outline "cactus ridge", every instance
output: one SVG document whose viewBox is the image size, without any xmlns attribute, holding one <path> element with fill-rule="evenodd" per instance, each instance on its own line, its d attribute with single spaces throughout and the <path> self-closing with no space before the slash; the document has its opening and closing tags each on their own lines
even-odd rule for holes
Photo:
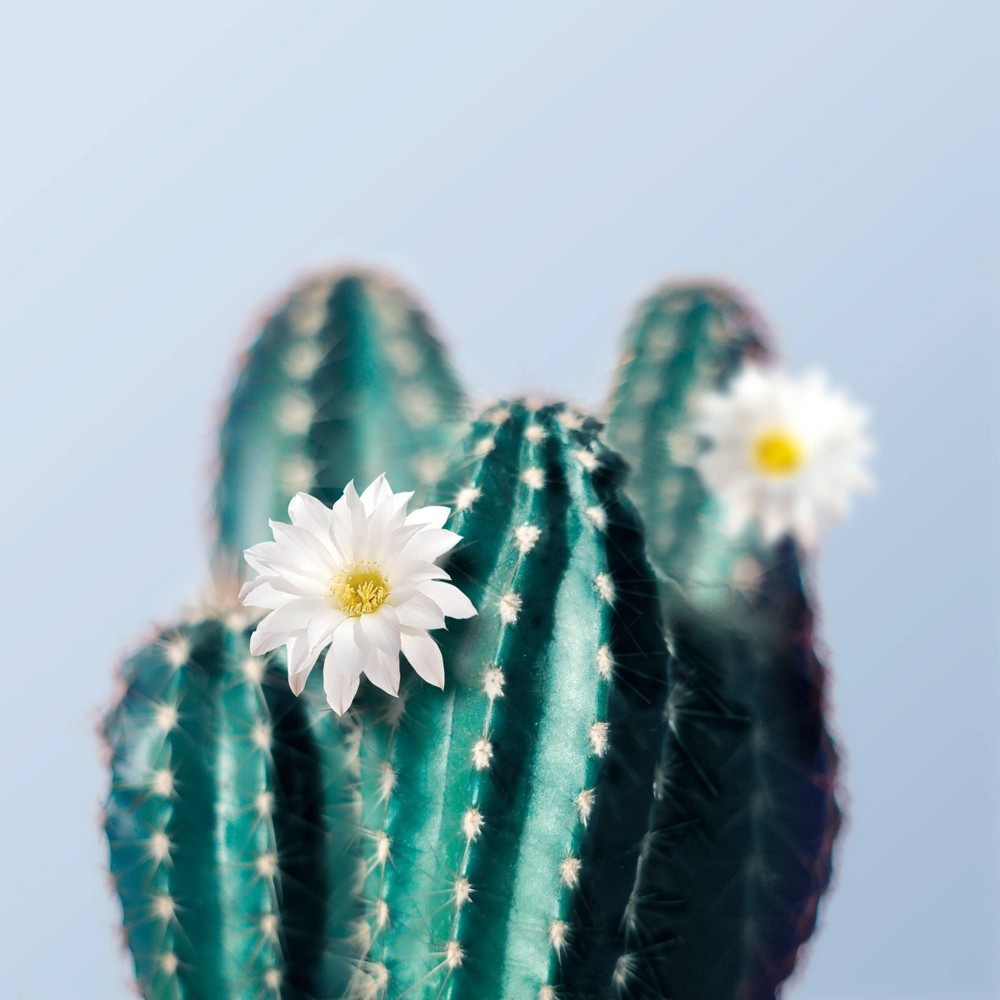
<svg viewBox="0 0 1000 1000">
<path fill-rule="evenodd" d="M 140 987 L 147 997 L 338 997 L 348 989 L 364 946 L 357 931 L 362 912 L 356 873 L 361 860 L 357 734 L 327 709 L 320 678 L 311 678 L 299 701 L 289 691 L 282 653 L 263 659 L 251 657 L 243 616 L 198 614 L 161 634 L 123 664 L 124 693 L 103 727 L 112 755 L 112 786 L 105 815 L 110 857 Z M 284 519 L 290 496 L 302 489 L 332 504 L 350 478 L 379 474 L 427 483 L 441 474 L 444 452 L 458 439 L 463 422 L 463 396 L 423 313 L 407 295 L 379 275 L 348 271 L 318 275 L 304 282 L 271 316 L 245 357 L 222 428 L 216 505 L 220 575 L 227 579 L 243 548 L 265 538 L 268 518 Z M 223 581 L 221 606 L 233 606 L 232 586 Z"/>
<path fill-rule="evenodd" d="M 410 685 L 391 719 L 375 717 L 360 705 L 363 811 L 377 817 L 380 827 L 365 832 L 370 849 L 366 887 L 371 946 L 352 996 L 501 998 L 515 996 L 608 995 L 628 929 L 622 929 L 641 849 L 636 829 L 645 830 L 651 808 L 653 769 L 663 733 L 666 662 L 654 579 L 644 560 L 636 518 L 618 494 L 619 462 L 596 438 L 596 425 L 557 405 L 530 409 L 517 402 L 496 407 L 474 424 L 443 495 L 459 506 L 452 527 L 466 539 L 448 568 L 481 610 L 478 618 L 454 626 L 441 642 L 449 672 L 445 692 Z"/>
<path fill-rule="evenodd" d="M 301 489 L 332 505 L 351 477 L 365 483 L 384 472 L 418 484 L 431 484 L 443 473 L 444 457 L 464 432 L 464 396 L 422 309 L 406 294 L 380 275 L 351 271 L 320 274 L 304 282 L 269 318 L 244 360 L 222 427 L 219 467 L 215 498 L 219 555 L 237 561 L 243 549 L 267 538 L 268 518 L 285 519 L 289 499 Z"/>
<path fill-rule="evenodd" d="M 642 303 L 625 336 L 625 348 L 608 408 L 607 438 L 610 446 L 621 452 L 633 470 L 626 490 L 639 509 L 647 529 L 647 551 L 659 572 L 681 583 L 688 593 L 706 589 L 710 595 L 725 593 L 730 572 L 747 547 L 745 538 L 729 544 L 718 532 L 691 529 L 704 519 L 713 520 L 719 516 L 715 501 L 709 498 L 692 463 L 699 443 L 689 428 L 688 404 L 697 392 L 722 388 L 745 360 L 764 361 L 769 357 L 766 328 L 756 312 L 738 296 L 722 288 L 713 286 L 667 286 Z"/>
<path fill-rule="evenodd" d="M 358 906 L 331 879 L 355 852 L 356 821 L 349 774 L 325 772 L 329 744 L 343 739 L 334 715 L 317 710 L 323 690 L 313 683 L 299 701 L 290 693 L 282 664 L 249 655 L 249 630 L 240 623 L 209 619 L 167 629 L 125 661 L 122 672 L 128 687 L 103 727 L 111 752 L 112 784 L 105 819 L 112 871 L 123 904 L 126 930 L 143 994 L 158 998 L 179 997 L 338 996 L 345 990 L 353 967 L 353 947 L 347 930 Z"/>
<path fill-rule="evenodd" d="M 626 349 L 609 409 L 608 437 L 634 468 L 628 487 L 647 525 L 650 558 L 662 576 L 661 590 L 672 658 L 667 736 L 657 775 L 657 804 L 653 827 L 660 844 L 639 893 L 651 910 L 650 924 L 668 944 L 653 967 L 653 980 L 662 995 L 678 999 L 772 998 L 794 966 L 798 950 L 815 928 L 818 902 L 831 877 L 833 843 L 842 819 L 836 797 L 837 754 L 825 724 L 825 673 L 815 650 L 813 614 L 794 543 L 764 546 L 751 531 L 733 540 L 719 530 L 721 513 L 691 465 L 699 446 L 688 427 L 690 402 L 699 391 L 721 388 L 745 360 L 767 361 L 766 336 L 756 314 L 731 292 L 712 286 L 667 286 L 644 303 L 626 337 Z"/>
</svg>

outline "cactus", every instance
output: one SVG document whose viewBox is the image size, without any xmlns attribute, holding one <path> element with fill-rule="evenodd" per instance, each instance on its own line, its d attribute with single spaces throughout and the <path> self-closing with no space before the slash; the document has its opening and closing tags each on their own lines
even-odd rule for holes
<svg viewBox="0 0 1000 1000">
<path fill-rule="evenodd" d="M 443 497 L 458 505 L 452 527 L 466 538 L 448 569 L 481 610 L 478 618 L 456 624 L 441 643 L 449 678 L 444 692 L 412 683 L 386 718 L 362 703 L 358 711 L 361 797 L 368 949 L 350 996 L 499 999 L 610 996 L 624 976 L 631 988 L 642 982 L 642 964 L 631 956 L 642 948 L 644 903 L 633 891 L 636 873 L 648 859 L 650 844 L 644 837 L 653 803 L 653 772 L 663 738 L 666 661 L 655 583 L 645 559 L 639 523 L 617 489 L 621 463 L 596 439 L 596 425 L 556 405 L 531 410 L 518 403 L 491 410 L 473 426 Z"/>
<path fill-rule="evenodd" d="M 148 998 L 214 997 L 339 996 L 352 976 L 354 947 L 343 931 L 355 917 L 356 903 L 337 878 L 354 863 L 350 762 L 336 718 L 322 707 L 322 688 L 310 684 L 300 701 L 291 694 L 283 670 L 249 654 L 248 632 L 238 623 L 208 618 L 164 630 L 124 662 L 125 693 L 104 723 L 112 753 L 113 786 L 105 820 L 111 858 L 139 986 Z"/>
<path fill-rule="evenodd" d="M 773 997 L 794 966 L 798 950 L 815 928 L 818 900 L 830 882 L 832 847 L 841 819 L 835 796 L 836 754 L 824 721 L 824 671 L 814 649 L 813 614 L 794 543 L 765 547 L 751 532 L 732 540 L 719 531 L 720 511 L 690 464 L 698 444 L 687 428 L 689 403 L 700 390 L 722 386 L 745 358 L 764 359 L 767 355 L 761 321 L 733 294 L 715 287 L 683 286 L 665 288 L 645 302 L 627 335 L 625 355 L 609 409 L 608 439 L 634 467 L 628 488 L 647 525 L 650 558 L 663 576 L 661 588 L 673 659 L 668 707 L 669 734 L 658 772 L 658 801 L 652 829 L 660 844 L 638 887 L 657 915 L 649 930 L 665 942 L 652 976 L 660 995 L 682 1000 Z"/>
<path fill-rule="evenodd" d="M 141 990 L 149 998 L 195 997 L 340 996 L 350 979 L 356 947 L 344 937 L 354 897 L 343 884 L 357 849 L 355 827 L 344 818 L 354 799 L 348 773 L 356 758 L 315 683 L 295 702 L 280 664 L 250 657 L 243 615 L 208 613 L 168 628 L 124 662 L 125 691 L 103 727 L 111 752 L 112 784 L 106 812 L 111 868 L 123 905 L 126 933 Z M 291 494 L 303 488 L 331 503 L 357 469 L 387 471 L 408 480 L 428 481 L 441 473 L 443 452 L 460 433 L 462 395 L 420 311 L 397 289 L 372 275 L 340 273 L 306 281 L 271 317 L 245 359 L 224 424 L 216 500 L 218 519 L 216 555 L 226 577 L 242 548 L 259 540 L 271 516 L 283 516 Z"/>
<path fill-rule="evenodd" d="M 384 471 L 412 484 L 432 484 L 443 472 L 446 455 L 465 430 L 464 397 L 422 312 L 407 296 L 384 279 L 364 273 L 336 272 L 304 282 L 267 321 L 246 357 L 222 428 L 219 468 L 215 497 L 219 552 L 230 561 L 240 560 L 243 549 L 268 537 L 268 518 L 285 518 L 290 497 L 301 489 L 332 505 L 350 479 L 367 482 Z"/>
<path fill-rule="evenodd" d="M 731 294 L 712 288 L 669 288 L 649 299 L 631 331 L 607 433 L 635 471 L 602 443 L 599 424 L 560 405 L 497 404 L 474 422 L 449 463 L 443 453 L 458 436 L 463 398 L 422 317 L 405 296 L 370 275 L 339 274 L 305 283 L 271 318 L 247 357 L 224 424 L 216 495 L 216 563 L 230 573 L 242 549 L 260 540 L 299 488 L 331 504 L 349 481 L 388 472 L 398 487 L 420 483 L 455 511 L 449 526 L 465 538 L 446 568 L 480 611 L 440 635 L 447 679 L 442 692 L 407 672 L 396 700 L 367 684 L 342 720 L 327 709 L 318 669 L 297 699 L 289 689 L 283 651 L 262 659 L 249 655 L 250 620 L 227 599 L 158 634 L 124 663 L 124 694 L 105 722 L 113 775 L 105 829 L 140 989 L 148 1000 L 248 1000 L 252 998 L 382 1000 L 773 1000 L 814 926 L 840 816 L 835 797 L 836 754 L 824 724 L 824 676 L 813 647 L 812 612 L 795 545 L 763 546 L 751 532 L 732 540 L 719 531 L 719 511 L 690 464 L 698 444 L 687 428 L 689 402 L 700 389 L 722 385 L 745 358 L 767 356 L 759 321 Z M 646 522 L 648 542 L 625 486 Z"/>
</svg>

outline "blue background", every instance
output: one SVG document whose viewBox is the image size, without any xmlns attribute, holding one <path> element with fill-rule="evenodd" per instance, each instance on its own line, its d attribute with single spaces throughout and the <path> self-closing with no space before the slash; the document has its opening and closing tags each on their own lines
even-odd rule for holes
<svg viewBox="0 0 1000 1000">
<path fill-rule="evenodd" d="M 114 1000 L 131 996 L 97 825 L 105 778 L 93 731 L 113 690 L 112 665 L 152 618 L 168 622 L 204 582 L 208 483 L 215 426 L 238 346 L 262 308 L 305 268 L 352 259 L 389 266 L 422 294 L 478 396 L 540 388 L 597 406 L 606 390 L 620 332 L 637 298 L 665 276 L 722 275 L 750 289 L 773 321 L 794 370 L 816 361 L 873 408 L 880 491 L 831 537 L 819 569 L 851 815 L 819 935 L 787 995 L 794 1000 L 1000 998 L 1000 671 L 998 667 L 998 346 L 999 4 L 982 2 L 526 3 L 174 3 L 93 2 L 7 5 L 0 26 L 0 415 L 3 431 L 0 603 L 4 656 L 0 742 L 0 993 L 16 1000 Z"/>
</svg>

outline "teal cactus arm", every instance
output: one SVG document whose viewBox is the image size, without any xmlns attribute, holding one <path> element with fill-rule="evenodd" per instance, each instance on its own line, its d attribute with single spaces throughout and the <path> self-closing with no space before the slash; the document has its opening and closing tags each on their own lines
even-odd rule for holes
<svg viewBox="0 0 1000 1000">
<path fill-rule="evenodd" d="M 717 598 L 726 601 L 733 576 L 752 559 L 752 536 L 729 540 L 718 528 L 720 513 L 716 501 L 707 495 L 693 461 L 699 443 L 690 428 L 689 404 L 700 392 L 723 387 L 740 366 L 749 360 L 766 362 L 770 354 L 763 320 L 739 296 L 719 286 L 667 286 L 643 302 L 625 336 L 625 347 L 607 410 L 607 440 L 632 466 L 626 490 L 645 520 L 649 557 L 662 574 L 681 583 L 692 601 L 709 605 Z"/>
<path fill-rule="evenodd" d="M 104 815 L 111 870 L 123 907 L 125 929 L 142 995 L 149 998 L 251 998 L 295 995 L 339 996 L 346 990 L 356 966 L 357 946 L 354 935 L 361 907 L 347 872 L 357 871 L 356 806 L 348 755 L 341 755 L 347 773 L 331 772 L 329 747 L 342 742 L 339 719 L 318 707 L 323 700 L 322 684 L 310 682 L 301 700 L 290 693 L 282 662 L 250 656 L 248 629 L 209 618 L 167 629 L 124 661 L 125 693 L 103 724 L 111 759 L 111 790 Z"/>
<path fill-rule="evenodd" d="M 390 280 L 369 272 L 340 271 L 313 277 L 291 293 L 271 315 L 245 357 L 223 424 L 215 502 L 219 551 L 230 563 L 238 563 L 243 549 L 268 538 L 268 518 L 285 519 L 290 498 L 300 489 L 333 504 L 348 481 L 367 482 L 385 472 L 393 482 L 431 484 L 443 473 L 445 456 L 465 430 L 464 396 L 422 309 Z"/>
<path fill-rule="evenodd" d="M 698 444 L 689 427 L 691 401 L 699 392 L 723 386 L 745 360 L 766 361 L 768 353 L 761 321 L 736 295 L 711 285 L 666 287 L 644 303 L 626 337 L 625 353 L 609 406 L 608 439 L 633 466 L 627 489 L 645 518 L 651 558 L 660 572 L 668 639 L 673 652 L 668 734 L 657 776 L 657 805 L 651 834 L 658 846 L 636 884 L 649 937 L 666 943 L 657 950 L 651 974 L 661 994 L 679 1000 L 773 997 L 815 926 L 819 899 L 831 880 L 833 843 L 842 819 L 835 795 L 837 756 L 825 722 L 825 675 L 816 653 L 812 610 L 795 544 L 763 545 L 752 531 L 734 539 L 722 534 L 719 504 L 707 494 L 692 463 Z"/>
<path fill-rule="evenodd" d="M 636 517 L 618 492 L 619 460 L 596 439 L 595 426 L 556 405 L 533 410 L 516 403 L 491 410 L 473 426 L 441 499 L 460 508 L 451 525 L 466 539 L 448 569 L 481 610 L 478 618 L 455 625 L 441 641 L 448 677 L 444 692 L 410 684 L 390 718 L 359 705 L 362 807 L 371 825 L 362 832 L 368 855 L 366 893 L 369 950 L 352 994 L 416 998 L 489 998 L 609 995 L 629 943 L 632 891 L 653 801 L 653 772 L 663 737 L 666 659 L 654 579 L 646 563 Z"/>
<path fill-rule="evenodd" d="M 299 701 L 289 693 L 282 654 L 275 654 L 256 689 L 240 672 L 242 662 L 255 664 L 241 630 L 212 617 L 183 623 L 128 659 L 123 671 L 124 693 L 105 723 L 113 764 L 106 825 L 111 861 L 140 988 L 149 1000 L 181 997 L 340 996 L 353 976 L 361 947 L 356 735 L 327 709 L 320 680 L 312 677 Z M 301 488 L 331 503 L 354 474 L 387 472 L 401 483 L 434 480 L 443 469 L 444 453 L 462 432 L 463 396 L 421 310 L 388 280 L 368 273 L 336 272 L 305 281 L 274 313 L 246 357 L 224 420 L 215 500 L 218 518 L 217 561 L 227 579 L 243 548 L 266 536 L 268 517 L 284 518 L 289 497 Z M 173 670 L 173 661 L 185 647 L 195 652 Z M 236 813 L 232 795 L 245 797 L 246 813 Z M 258 821 L 249 802 L 272 810 Z M 178 713 L 175 726 L 162 729 L 172 710 Z M 257 745 L 269 733 L 270 746 Z"/>
</svg>

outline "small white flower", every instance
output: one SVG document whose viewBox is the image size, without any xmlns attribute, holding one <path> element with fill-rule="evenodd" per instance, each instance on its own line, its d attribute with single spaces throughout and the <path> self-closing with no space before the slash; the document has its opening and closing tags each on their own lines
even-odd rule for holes
<svg viewBox="0 0 1000 1000">
<path fill-rule="evenodd" d="M 851 493 L 872 487 L 864 463 L 873 448 L 866 432 L 867 412 L 827 385 L 825 375 L 815 371 L 797 380 L 757 365 L 746 365 L 723 392 L 707 393 L 694 402 L 695 426 L 709 446 L 695 461 L 706 487 L 717 495 L 725 510 L 724 530 L 737 535 L 751 521 L 756 522 L 766 543 L 771 544 L 789 533 L 808 549 L 816 546 L 823 526 L 844 516 Z"/>
<path fill-rule="evenodd" d="M 445 616 L 464 619 L 478 613 L 466 596 L 447 581 L 451 577 L 435 563 L 461 539 L 459 535 L 442 527 L 451 511 L 445 506 L 424 507 L 407 514 L 406 506 L 413 493 L 394 493 L 382 475 L 359 497 L 352 481 L 331 509 L 306 493 L 297 493 L 288 505 L 291 525 L 270 521 L 275 541 L 257 544 L 245 552 L 246 561 L 259 575 L 241 588 L 241 603 L 271 610 L 251 635 L 250 650 L 255 657 L 286 644 L 290 686 L 299 695 L 323 647 L 329 646 L 323 666 L 325 692 L 330 706 L 341 715 L 353 703 L 362 672 L 377 686 L 395 697 L 400 683 L 400 652 L 424 680 L 439 687 L 445 686 L 442 654 L 428 630 L 445 627 Z"/>
</svg>

